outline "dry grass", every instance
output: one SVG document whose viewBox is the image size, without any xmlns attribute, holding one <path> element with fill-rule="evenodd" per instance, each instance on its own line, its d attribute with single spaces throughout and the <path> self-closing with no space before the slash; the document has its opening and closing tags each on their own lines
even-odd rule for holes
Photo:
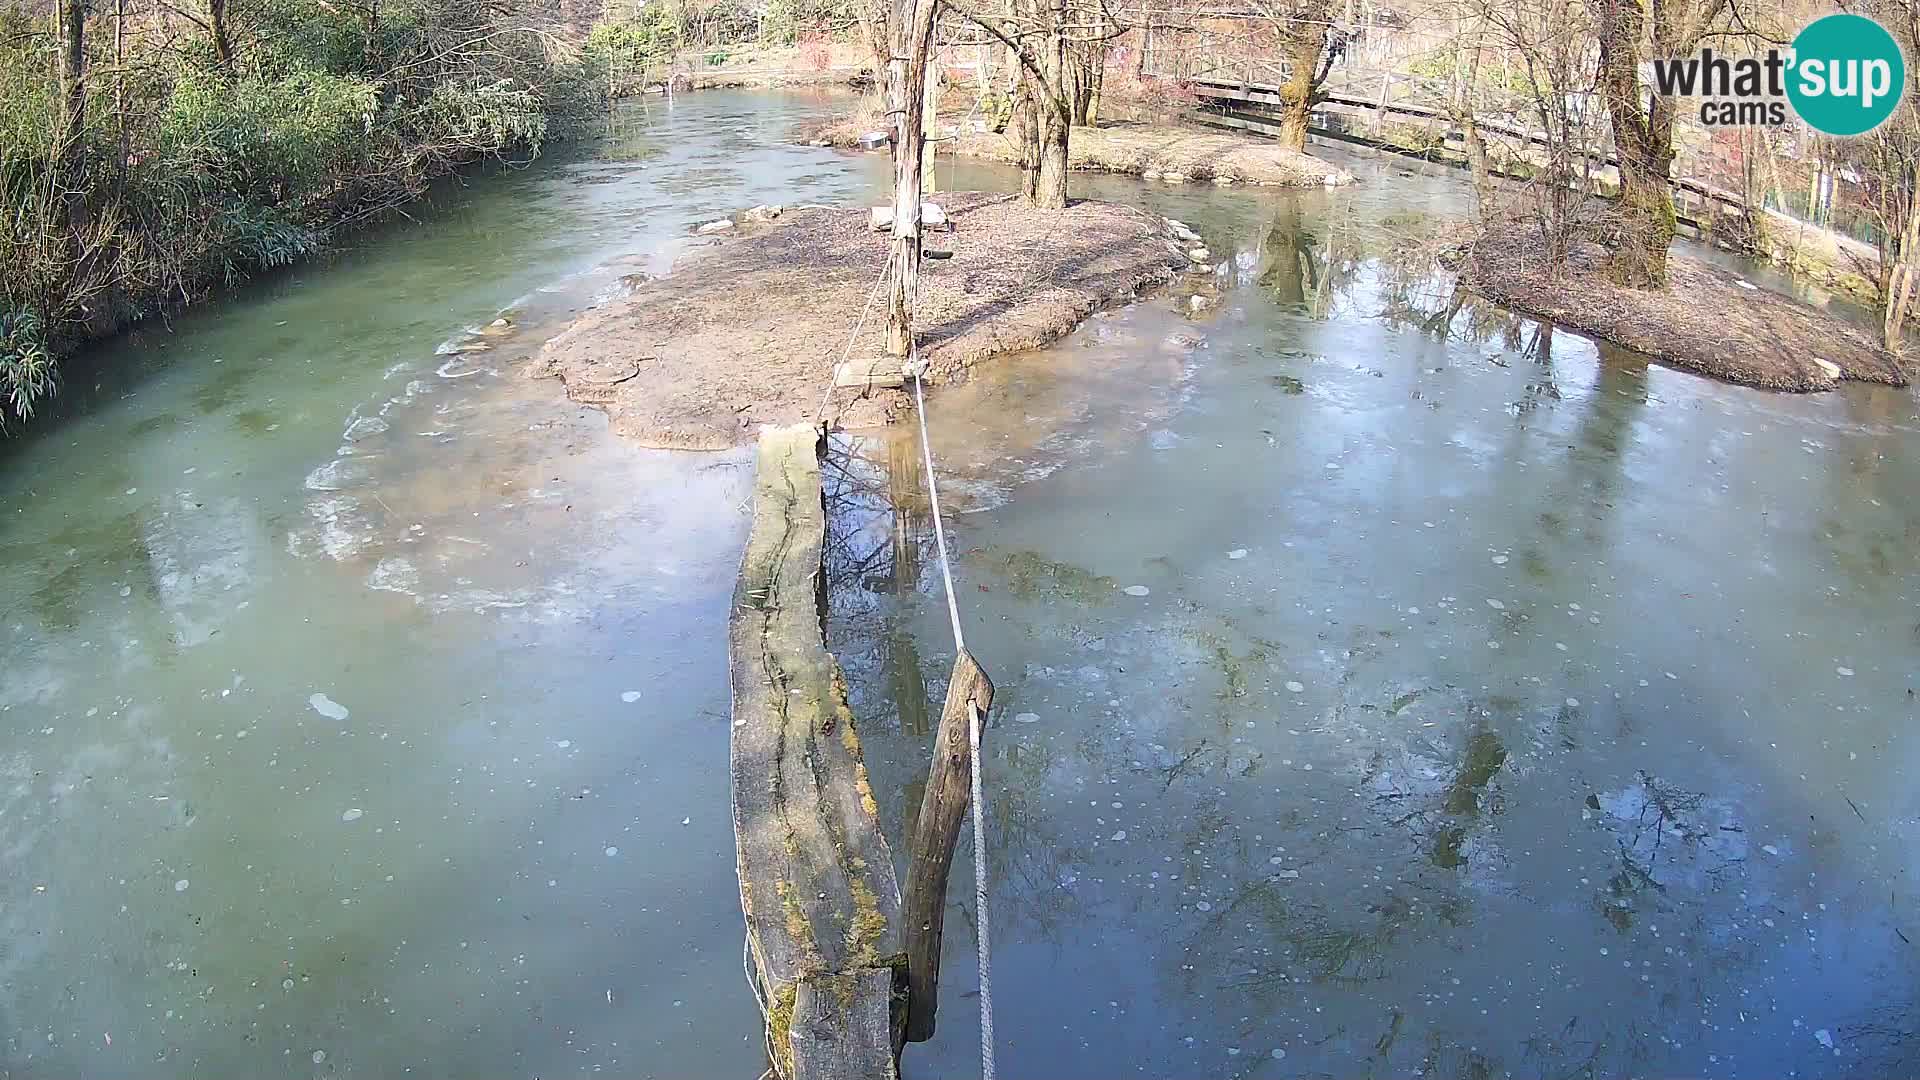
<svg viewBox="0 0 1920 1080">
<path fill-rule="evenodd" d="M 1223 181 L 1268 186 L 1299 187 L 1334 186 L 1352 182 L 1352 176 L 1331 163 L 1283 148 L 1270 140 L 1206 131 L 1181 125 L 1139 123 L 1074 129 L 1069 142 L 1070 169 L 1150 176 L 1172 181 Z M 851 148 L 863 133 L 885 129 L 883 110 L 869 98 L 851 113 L 801 129 L 798 142 Z M 953 141 L 936 144 L 939 152 L 1011 163 L 1019 162 L 1018 142 L 1004 134 L 966 133 Z M 955 114 L 942 119 L 950 125 L 963 118 Z"/>
<path fill-rule="evenodd" d="M 694 250 L 672 274 L 579 319 L 544 348 L 531 374 L 563 378 L 571 398 L 608 409 L 617 431 L 654 447 L 723 449 L 750 438 L 759 425 L 807 421 L 817 408 L 887 256 L 888 237 L 867 230 L 867 210 L 820 209 L 790 211 L 776 223 Z M 1164 220 L 1130 207 L 1084 201 L 1064 211 L 1035 211 L 1009 196 L 957 193 L 937 197 L 956 228 L 951 237 L 935 233 L 929 246 L 953 251 L 952 259 L 925 262 L 916 319 L 932 382 L 958 380 L 972 364 L 997 354 L 1036 347 L 1063 336 L 1088 315 L 1169 281 L 1188 261 L 1169 237 Z M 894 390 L 840 391 L 840 421 L 848 427 L 878 426 L 902 414 L 908 398 Z M 883 352 L 884 296 L 877 301 L 852 354 L 858 359 Z"/>
<path fill-rule="evenodd" d="M 1675 251 L 1669 257 L 1669 283 L 1663 291 L 1636 290 L 1615 285 L 1600 273 L 1605 252 L 1597 244 L 1578 244 L 1566 274 L 1550 278 L 1536 253 L 1541 249 L 1537 232 L 1511 225 L 1494 231 L 1475 244 L 1463 276 L 1470 289 L 1504 306 L 1535 315 L 1634 350 L 1666 364 L 1739 384 L 1795 392 L 1828 390 L 1844 378 L 1903 386 L 1909 381 L 1898 360 L 1852 326 L 1827 313 L 1788 296 L 1742 285 L 1737 276 Z"/>
</svg>

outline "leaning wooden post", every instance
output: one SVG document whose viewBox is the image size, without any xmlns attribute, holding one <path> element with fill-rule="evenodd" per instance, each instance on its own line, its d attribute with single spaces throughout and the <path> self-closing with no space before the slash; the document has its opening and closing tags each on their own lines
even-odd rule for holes
<svg viewBox="0 0 1920 1080">
<path fill-rule="evenodd" d="M 966 819 L 972 780 L 972 761 L 969 748 L 969 702 L 985 717 L 992 703 L 993 684 L 969 652 L 962 648 L 956 658 L 934 744 L 927 785 L 909 840 L 910 863 L 903 903 L 908 989 L 907 1041 L 926 1041 L 934 1035 L 944 914 L 949 874 L 962 823 Z"/>
</svg>

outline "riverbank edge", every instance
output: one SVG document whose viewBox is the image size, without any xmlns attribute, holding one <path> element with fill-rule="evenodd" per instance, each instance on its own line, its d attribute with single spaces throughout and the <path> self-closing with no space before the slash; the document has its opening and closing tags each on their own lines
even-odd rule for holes
<svg viewBox="0 0 1920 1080">
<path fill-rule="evenodd" d="M 1835 316 L 1795 298 L 1755 286 L 1736 275 L 1681 252 L 1669 252 L 1669 283 L 1661 290 L 1632 289 L 1612 283 L 1603 275 L 1604 249 L 1590 242 L 1576 245 L 1565 273 L 1552 275 L 1537 255 L 1542 249 L 1537 231 L 1508 225 L 1491 230 L 1473 245 L 1461 270 L 1461 281 L 1472 291 L 1503 306 L 1568 327 L 1644 355 L 1666 365 L 1740 385 L 1785 392 L 1829 391 L 1846 379 L 1904 387 L 1910 380 L 1899 359 Z"/>
<path fill-rule="evenodd" d="M 283 265 L 260 267 L 183 297 L 176 288 L 139 295 L 116 293 L 102 308 L 101 317 L 77 330 L 69 330 L 49 343 L 49 354 L 59 368 L 53 392 L 38 403 L 55 407 L 22 420 L 0 416 L 0 438 L 16 437 L 36 427 L 41 418 L 59 415 L 60 385 L 90 374 L 92 358 L 114 338 L 154 326 L 168 332 L 174 318 L 196 307 L 230 298 L 236 293 L 341 254 L 341 242 L 371 231 L 434 198 L 437 192 L 500 168 L 516 168 L 598 136 L 598 128 L 551 139 L 524 161 L 493 153 L 447 161 L 419 177 L 421 190 L 407 198 L 343 198 L 337 190 L 315 199 L 310 208 L 334 220 L 316 229 L 322 245 Z"/>
<path fill-rule="evenodd" d="M 912 399 L 899 388 L 868 384 L 829 391 L 843 356 L 863 364 L 885 359 L 884 320 L 876 286 L 888 256 L 889 236 L 870 227 L 869 209 L 811 206 L 770 213 L 766 207 L 705 227 L 718 237 L 685 253 L 667 276 L 641 284 L 631 295 L 583 315 L 545 345 L 525 374 L 560 379 L 570 400 L 607 410 L 615 432 L 657 449 L 722 450 L 749 441 L 760 427 L 827 419 L 847 429 L 878 428 L 908 415 Z M 1181 307 L 1196 312 L 1211 305 L 1212 281 L 1198 237 L 1185 227 L 1133 206 L 1083 201 L 1059 211 L 1037 210 L 1008 195 L 962 191 L 930 197 L 952 228 L 931 233 L 927 246 L 942 256 L 923 263 L 915 324 L 929 384 L 963 381 L 972 367 L 997 355 L 1039 348 L 1062 338 L 1096 312 L 1140 299 L 1183 278 Z"/>
</svg>

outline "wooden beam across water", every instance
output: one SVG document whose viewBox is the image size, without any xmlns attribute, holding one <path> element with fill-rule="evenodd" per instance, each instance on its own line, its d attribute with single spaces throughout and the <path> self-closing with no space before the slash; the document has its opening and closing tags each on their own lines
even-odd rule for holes
<svg viewBox="0 0 1920 1080">
<path fill-rule="evenodd" d="M 731 778 L 741 900 L 755 968 L 767 998 L 769 1042 L 775 1070 L 786 1080 L 895 1080 L 905 1021 L 905 954 L 901 934 L 900 895 L 838 665 L 825 646 L 822 630 L 822 560 L 825 532 L 817 429 L 799 426 L 765 430 L 760 439 L 751 531 L 730 616 L 729 643 L 732 695 Z"/>
</svg>

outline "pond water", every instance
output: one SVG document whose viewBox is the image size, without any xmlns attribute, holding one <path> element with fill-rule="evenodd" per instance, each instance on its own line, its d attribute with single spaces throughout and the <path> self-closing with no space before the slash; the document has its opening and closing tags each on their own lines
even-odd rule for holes
<svg viewBox="0 0 1920 1080">
<path fill-rule="evenodd" d="M 632 112 L 598 153 L 479 179 L 329 264 L 305 267 L 108 348 L 70 381 L 62 415 L 1 449 L 0 631 L 0 1076 L 526 1075 L 756 1075 L 762 1067 L 757 1016 L 742 975 L 727 780 L 726 612 L 744 532 L 751 457 L 644 452 L 610 436 L 603 417 L 520 375 L 521 359 L 573 311 L 621 289 L 623 275 L 660 269 L 692 224 L 764 200 L 844 201 L 868 184 L 868 163 L 781 145 L 791 122 L 818 102 L 715 94 Z"/>
<path fill-rule="evenodd" d="M 1916 418 L 1907 394 L 1862 387 L 1813 398 L 1762 396 L 1644 365 L 1452 295 L 1426 268 L 1465 191 L 1455 174 L 1340 153 L 1363 186 L 1296 196 L 1077 177 L 1080 192 L 1144 203 L 1199 228 L 1223 265 L 1204 289 L 1220 306 L 1194 319 L 1163 298 L 1101 317 L 1057 348 L 994 366 L 931 405 L 970 642 L 999 681 L 987 762 L 1001 1068 L 1011 1075 L 1750 1075 L 1894 1073 L 1913 1056 L 1913 746 Z M 758 1015 L 743 980 L 726 778 L 725 614 L 745 525 L 751 455 L 646 452 L 519 368 L 568 315 L 665 266 L 693 223 L 761 201 L 856 202 L 883 183 L 884 159 L 785 146 L 789 124 L 830 102 L 712 92 L 632 111 L 596 152 L 471 181 L 406 225 L 105 350 L 71 380 L 60 416 L 0 448 L 0 848 L 0 1076 L 759 1074 Z M 917 803 L 929 718 L 952 654 L 911 443 L 848 438 L 832 470 L 832 644 L 848 667 L 890 836 Z M 977 1066 L 968 890 L 956 889 L 939 1036 L 906 1054 L 908 1076 L 970 1075 Z M 941 164 L 942 185 L 1010 187 L 1006 170 Z"/>
<path fill-rule="evenodd" d="M 1747 391 L 1671 371 L 1456 295 L 1431 256 L 1468 204 L 1457 174 L 1345 156 L 1362 186 L 1307 194 L 1199 190 L 1086 178 L 1086 193 L 1142 201 L 1197 228 L 1214 254 L 1220 307 L 1194 318 L 1164 298 L 1099 318 L 1057 350 L 998 365 L 928 406 L 967 641 L 998 683 L 985 764 L 1000 1068 L 1023 1076 L 1328 1076 L 1899 1075 L 1914 1069 L 1920 747 L 1911 734 L 1919 672 L 1920 420 L 1909 392 L 1857 385 L 1810 398 Z M 835 647 L 850 669 L 890 835 L 918 809 L 928 737 L 954 653 L 913 444 L 897 437 L 843 442 L 833 554 Z M 906 1058 L 911 1075 L 969 1075 L 978 1065 L 971 890 L 956 889 L 939 1034 Z M 955 879 L 971 880 L 965 841 Z"/>
</svg>

